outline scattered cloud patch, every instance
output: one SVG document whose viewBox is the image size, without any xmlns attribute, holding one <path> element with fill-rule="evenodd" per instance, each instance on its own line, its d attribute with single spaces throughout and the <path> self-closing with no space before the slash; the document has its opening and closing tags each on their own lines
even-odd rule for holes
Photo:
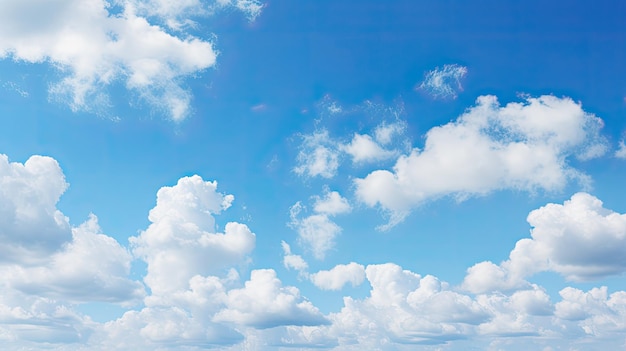
<svg viewBox="0 0 626 351">
<path fill-rule="evenodd" d="M 467 67 L 456 64 L 447 64 L 442 67 L 438 67 L 433 70 L 426 73 L 424 81 L 420 84 L 418 88 L 426 92 L 435 98 L 447 99 L 446 98 L 456 99 L 458 92 L 463 90 L 461 81 L 467 73 Z"/>
<path fill-rule="evenodd" d="M 65 102 L 75 111 L 80 110 L 98 113 L 109 108 L 110 100 L 105 89 L 119 81 L 151 106 L 161 111 L 173 121 L 182 121 L 190 114 L 192 95 L 182 84 L 182 80 L 213 66 L 216 61 L 217 54 L 212 41 L 195 37 L 184 31 L 187 16 L 203 14 L 197 10 L 209 5 L 203 1 L 190 1 L 176 2 L 137 0 L 114 2 L 122 10 L 115 14 L 110 3 L 103 0 L 80 1 L 76 0 L 57 1 L 44 4 L 37 0 L 18 1 L 11 0 L 0 3 L 0 58 L 33 63 L 49 63 L 58 69 L 64 77 L 49 88 L 52 96 Z M 254 19 L 260 12 L 262 5 L 254 0 L 240 0 L 232 2 L 219 1 L 220 6 L 234 6 Z M 171 33 L 149 21 L 154 16 L 179 32 Z"/>
<path fill-rule="evenodd" d="M 332 216 L 346 213 L 350 212 L 352 209 L 347 199 L 343 197 L 336 191 L 330 191 L 329 189 L 325 189 L 325 193 L 323 199 L 315 195 L 314 211 L 317 213 L 324 214 Z"/>
<path fill-rule="evenodd" d="M 330 139 L 329 134 L 327 130 L 322 130 L 316 132 L 311 135 L 303 135 L 303 141 L 297 159 L 297 165 L 293 170 L 298 174 L 302 176 L 313 177 L 319 176 L 325 178 L 331 178 L 336 175 L 339 164 L 339 150 L 336 142 Z"/>
<path fill-rule="evenodd" d="M 299 272 L 306 272 L 308 268 L 308 264 L 300 255 L 296 255 L 291 252 L 291 246 L 284 241 L 281 241 L 281 245 L 284 253 L 283 262 L 285 268 L 290 269 L 294 269 Z"/>
<path fill-rule="evenodd" d="M 425 146 L 422 150 L 416 148 L 410 154 L 399 157 L 392 171 L 386 170 L 375 170 L 364 178 L 357 178 L 355 182 L 357 198 L 369 206 L 379 206 L 389 214 L 390 222 L 382 229 L 387 229 L 403 220 L 413 207 L 444 196 L 453 196 L 459 200 L 474 196 L 484 195 L 494 190 L 511 189 L 529 191 L 543 190 L 548 191 L 559 191 L 572 179 L 577 180 L 584 186 L 588 185 L 589 177 L 568 165 L 568 159 L 575 156 L 584 159 L 596 157 L 606 151 L 606 141 L 599 132 L 603 125 L 602 120 L 594 115 L 583 110 L 581 106 L 568 98 L 560 98 L 553 96 L 529 97 L 523 102 L 500 106 L 495 96 L 482 96 L 477 99 L 477 104 L 454 121 L 442 126 L 432 128 L 426 134 Z"/>
<path fill-rule="evenodd" d="M 351 207 L 348 201 L 335 191 L 331 191 L 326 187 L 324 197 L 314 196 L 315 201 L 312 215 L 302 217 L 301 213 L 305 211 L 306 207 L 299 202 L 292 206 L 290 212 L 291 222 L 288 224 L 297 231 L 299 244 L 312 253 L 315 258 L 320 260 L 324 259 L 327 252 L 335 247 L 335 237 L 340 234 L 341 228 L 330 218 L 336 215 L 351 212 Z"/>
<path fill-rule="evenodd" d="M 387 150 L 382 147 L 376 142 L 375 142 L 371 136 L 358 134 L 355 133 L 354 137 L 349 144 L 343 145 L 342 149 L 351 156 L 353 162 L 357 163 L 374 162 L 389 159 L 397 156 L 397 152 L 393 150 Z"/>
<path fill-rule="evenodd" d="M 335 238 L 341 233 L 341 228 L 334 222 L 330 219 L 329 215 L 321 213 L 317 213 L 301 218 L 300 214 L 305 210 L 305 207 L 299 202 L 290 208 L 290 215 L 291 219 L 290 226 L 296 230 L 298 234 L 298 243 L 306 249 L 310 251 L 316 259 L 323 260 L 329 250 L 333 249 L 335 245 Z"/>
</svg>

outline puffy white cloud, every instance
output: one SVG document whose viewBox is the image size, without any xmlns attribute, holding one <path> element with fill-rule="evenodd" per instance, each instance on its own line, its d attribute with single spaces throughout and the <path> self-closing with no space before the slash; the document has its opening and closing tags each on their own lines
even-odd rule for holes
<svg viewBox="0 0 626 351">
<path fill-rule="evenodd" d="M 9 0 L 0 2 L 0 57 L 33 63 L 50 63 L 66 75 L 61 81 L 53 85 L 50 91 L 54 96 L 67 101 L 73 110 L 86 110 L 99 113 L 111 103 L 103 89 L 119 81 L 155 108 L 164 110 L 171 120 L 182 121 L 190 112 L 191 93 L 183 88 L 180 80 L 215 65 L 216 52 L 211 41 L 193 37 L 189 33 L 181 32 L 174 35 L 148 21 L 148 17 L 155 16 L 160 18 L 171 26 L 179 29 L 188 16 L 203 14 L 198 9 L 212 5 L 204 1 L 187 0 L 180 2 L 169 2 L 158 0 L 135 0 L 110 2 L 103 0 L 57 0 L 51 1 L 29 0 Z M 228 6 L 238 8 L 252 18 L 258 15 L 261 5 L 255 0 L 238 0 L 228 2 L 220 1 L 220 7 Z M 117 8 L 121 8 L 121 13 L 116 13 Z"/>
<path fill-rule="evenodd" d="M 455 121 L 427 131 L 424 150 L 414 149 L 410 154 L 401 156 L 397 161 L 392 171 L 378 170 L 372 172 L 364 178 L 355 180 L 357 198 L 370 206 L 378 205 L 390 214 L 390 222 L 387 228 L 402 220 L 412 208 L 432 199 L 452 195 L 461 200 L 471 196 L 483 195 L 495 190 L 510 189 L 533 191 L 540 189 L 554 191 L 561 189 L 570 179 L 577 179 L 585 185 L 589 178 L 568 165 L 568 157 L 576 156 L 583 159 L 598 155 L 606 150 L 606 142 L 599 132 L 603 121 L 582 109 L 580 105 L 568 98 L 558 98 L 553 96 L 529 97 L 522 103 L 510 103 L 502 108 L 494 96 L 482 96 L 477 99 L 477 105 L 469 109 Z"/>
<path fill-rule="evenodd" d="M 383 148 L 368 135 L 355 134 L 353 139 L 349 144 L 343 145 L 343 150 L 351 156 L 354 163 L 360 163 L 377 161 L 389 159 L 397 155 L 396 151 L 391 150 L 387 150 Z"/>
<path fill-rule="evenodd" d="M 424 81 L 420 84 L 418 88 L 424 90 L 435 98 L 450 98 L 455 99 L 458 92 L 463 90 L 461 83 L 461 79 L 464 78 L 467 73 L 467 68 L 457 64 L 445 64 L 442 68 L 438 67 L 426 73 Z"/>
<path fill-rule="evenodd" d="M 275 272 L 270 269 L 252 270 L 250 280 L 246 282 L 244 288 L 230 290 L 227 295 L 226 302 L 227 308 L 215 314 L 214 321 L 228 321 L 258 328 L 269 328 L 282 325 L 318 325 L 328 323 L 322 315 L 310 302 L 301 298 L 298 289 L 294 287 L 283 287 Z"/>
<path fill-rule="evenodd" d="M 144 296 L 145 292 L 142 284 L 128 279 L 132 257 L 128 251 L 122 247 L 112 238 L 102 233 L 95 216 L 91 215 L 89 220 L 78 227 L 72 229 L 73 240 L 65 245 L 63 249 L 50 257 L 48 264 L 35 267 L 11 266 L 0 269 L 5 279 L 12 287 L 30 295 L 51 297 L 61 301 L 82 302 L 101 301 L 105 302 L 128 303 L 136 302 Z"/>
<path fill-rule="evenodd" d="M 471 335 L 475 326 L 487 320 L 489 315 L 478 303 L 469 297 L 451 291 L 446 284 L 431 276 L 422 277 L 394 264 L 389 263 L 381 265 L 369 265 L 366 269 L 366 276 L 372 288 L 369 297 L 362 300 L 356 300 L 350 297 L 344 297 L 344 306 L 339 313 L 331 313 L 329 317 L 333 323 L 327 330 L 327 334 L 337 336 L 343 345 L 357 344 L 362 347 L 386 349 L 399 344 L 439 344 Z"/>
<path fill-rule="evenodd" d="M 577 193 L 562 204 L 549 204 L 531 212 L 528 217 L 528 222 L 533 228 L 531 232 L 532 239 L 521 239 L 511 253 L 511 270 L 530 273 L 540 270 L 551 270 L 559 273 L 571 280 L 589 280 L 626 272 L 626 258 L 623 254 L 626 250 L 626 214 L 620 214 L 603 207 L 602 201 L 588 193 Z"/>
<path fill-rule="evenodd" d="M 25 264 L 33 264 L 47 260 L 48 255 L 61 249 L 62 245 L 72 239 L 71 231 L 68 219 L 56 208 L 57 202 L 68 186 L 62 171 L 56 160 L 49 157 L 37 156 L 32 156 L 23 164 L 15 162 L 9 162 L 7 156 L 0 154 L 0 247 L 2 252 L 0 262 L 13 262 Z"/>
<path fill-rule="evenodd" d="M 323 198 L 315 197 L 314 211 L 321 214 L 334 215 L 346 213 L 350 212 L 352 208 L 351 207 L 347 199 L 343 197 L 336 191 L 331 191 L 326 188 L 325 193 Z"/>
<path fill-rule="evenodd" d="M 227 223 L 223 233 L 216 233 L 214 215 L 229 207 L 234 198 L 232 195 L 225 195 L 217 192 L 217 182 L 208 182 L 197 176 L 181 178 L 174 187 L 162 187 L 157 194 L 157 204 L 149 213 L 150 226 L 138 236 L 129 239 L 133 247 L 133 252 L 148 263 L 147 273 L 144 279 L 154 295 L 169 293 L 181 289 L 186 289 L 189 281 L 195 275 L 205 276 L 218 273 L 245 258 L 255 247 L 255 236 L 246 225 L 234 222 Z"/>
<path fill-rule="evenodd" d="M 330 270 L 322 270 L 310 275 L 310 279 L 314 285 L 323 290 L 338 290 L 342 289 L 344 285 L 350 283 L 354 286 L 362 284 L 365 278 L 365 267 L 354 262 L 352 262 L 346 265 L 341 264 L 334 267 Z"/>
<path fill-rule="evenodd" d="M 609 296 L 607 286 L 598 288 L 594 288 L 586 292 L 575 288 L 567 287 L 559 292 L 563 300 L 556 304 L 555 316 L 562 320 L 562 327 L 567 328 L 575 333 L 579 333 L 594 338 L 609 337 L 607 336 L 615 335 L 623 341 L 623 333 L 626 328 L 626 291 L 620 291 L 615 292 Z M 567 324 L 568 321 L 573 323 L 573 326 Z"/>
<path fill-rule="evenodd" d="M 467 269 L 467 274 L 463 281 L 462 286 L 465 290 L 476 293 L 480 293 L 490 291 L 507 291 L 529 284 L 520 276 L 515 276 L 511 274 L 507 268 L 508 264 L 505 263 L 501 266 L 488 261 L 484 261 L 476 264 Z"/>
<path fill-rule="evenodd" d="M 291 250 L 290 245 L 283 241 L 281 241 L 281 245 L 283 249 L 284 254 L 283 261 L 285 268 L 290 269 L 294 269 L 300 272 L 304 272 L 308 269 L 308 265 L 306 261 L 299 255 L 292 254 Z"/>
<path fill-rule="evenodd" d="M 600 200 L 588 193 L 577 193 L 562 204 L 548 204 L 531 212 L 527 219 L 532 228 L 531 237 L 519 240 L 509 255 L 509 259 L 498 265 L 488 262 L 482 262 L 470 267 L 463 283 L 464 288 L 473 292 L 480 292 L 498 290 L 507 290 L 529 284 L 523 279 L 539 272 L 546 271 L 557 272 L 569 280 L 582 281 L 597 279 L 611 275 L 621 274 L 626 271 L 626 259 L 623 254 L 626 249 L 626 214 L 620 214 L 605 208 Z"/>
<path fill-rule="evenodd" d="M 297 159 L 297 166 L 293 169 L 297 174 L 312 177 L 319 176 L 325 178 L 331 178 L 335 176 L 339 165 L 339 152 L 337 143 L 329 138 L 328 130 L 322 130 L 309 135 L 303 135 L 303 141 Z"/>
</svg>

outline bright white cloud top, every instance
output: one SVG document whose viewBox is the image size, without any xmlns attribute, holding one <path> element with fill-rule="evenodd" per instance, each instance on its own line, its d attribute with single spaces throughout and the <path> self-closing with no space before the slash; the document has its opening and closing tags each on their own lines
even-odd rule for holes
<svg viewBox="0 0 626 351">
<path fill-rule="evenodd" d="M 93 0 L 7 1 L 0 3 L 0 340 L 2 350 L 215 350 L 240 351 L 330 350 L 334 351 L 623 350 L 626 340 L 626 212 L 623 79 L 626 74 L 623 17 L 611 6 L 574 0 L 566 6 L 551 0 L 517 6 L 495 1 L 477 9 L 475 5 L 363 0 L 356 9 L 340 1 L 312 2 L 237 0 Z"/>
<path fill-rule="evenodd" d="M 532 191 L 539 189 L 550 191 L 561 190 L 571 179 L 584 183 L 588 180 L 585 175 L 568 165 L 569 157 L 588 159 L 600 156 L 606 151 L 605 142 L 600 134 L 602 120 L 584 111 L 581 106 L 570 99 L 551 96 L 528 98 L 524 103 L 510 103 L 501 107 L 494 96 L 484 96 L 477 99 L 476 106 L 468 110 L 455 121 L 428 131 L 423 150 L 415 149 L 409 154 L 399 157 L 392 171 L 376 169 L 364 178 L 355 180 L 357 197 L 369 206 L 379 206 L 390 213 L 390 222 L 387 228 L 403 220 L 411 208 L 429 200 L 451 195 L 461 199 L 478 195 L 484 195 L 494 190 L 509 189 Z"/>
</svg>

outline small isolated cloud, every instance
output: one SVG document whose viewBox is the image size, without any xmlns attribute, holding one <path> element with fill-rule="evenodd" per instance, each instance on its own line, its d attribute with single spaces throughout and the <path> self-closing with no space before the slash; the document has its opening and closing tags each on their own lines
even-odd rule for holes
<svg viewBox="0 0 626 351">
<path fill-rule="evenodd" d="M 458 92 L 463 90 L 461 83 L 461 79 L 463 79 L 467 73 L 467 68 L 457 64 L 446 64 L 442 68 L 438 67 L 433 70 L 426 73 L 424 81 L 420 84 L 418 88 L 426 92 L 435 98 L 440 98 L 444 99 L 449 98 L 456 99 Z"/>
<path fill-rule="evenodd" d="M 297 165 L 293 170 L 298 174 L 303 176 L 312 177 L 319 176 L 325 178 L 331 178 L 336 175 L 339 164 L 339 150 L 336 142 L 331 140 L 327 130 L 320 130 L 311 135 L 303 135 L 303 141 L 297 159 Z"/>
<path fill-rule="evenodd" d="M 296 255 L 291 252 L 291 246 L 284 241 L 281 241 L 281 245 L 284 253 L 283 262 L 285 268 L 290 269 L 294 269 L 301 273 L 305 272 L 308 268 L 308 264 L 300 255 Z"/>
<path fill-rule="evenodd" d="M 599 134 L 603 124 L 601 119 L 590 113 L 585 112 L 580 105 L 568 98 L 558 98 L 553 96 L 529 97 L 523 103 L 511 103 L 501 107 L 495 96 L 482 96 L 477 99 L 477 104 L 454 121 L 439 127 L 434 127 L 427 132 L 423 150 L 415 149 L 408 155 L 401 155 L 392 170 L 375 170 L 364 178 L 355 180 L 357 198 L 369 206 L 379 206 L 390 215 L 390 223 L 382 229 L 391 227 L 404 219 L 411 209 L 427 201 L 446 196 L 453 196 L 459 200 L 472 196 L 480 196 L 496 190 L 509 189 L 532 191 L 540 189 L 548 191 L 561 190 L 572 178 L 587 186 L 589 177 L 568 165 L 568 159 L 574 157 L 585 159 L 603 154 L 606 150 L 606 140 Z"/>
<path fill-rule="evenodd" d="M 181 121 L 189 115 L 192 95 L 180 82 L 184 79 L 215 65 L 217 54 L 212 41 L 195 37 L 184 31 L 184 24 L 189 22 L 189 16 L 208 14 L 209 3 L 200 0 L 175 2 L 159 0 L 141 0 L 115 1 L 115 8 L 108 1 L 96 0 L 89 1 L 69 0 L 43 3 L 37 0 L 7 0 L 0 3 L 0 59 L 10 59 L 32 63 L 50 63 L 65 76 L 60 81 L 51 85 L 50 92 L 53 97 L 69 104 L 72 109 L 100 113 L 111 105 L 105 88 L 120 81 L 130 90 L 151 106 L 162 112 L 173 121 Z M 248 17 L 255 18 L 263 6 L 255 0 L 219 1 L 220 7 L 234 7 L 246 13 Z M 149 21 L 154 19 L 178 30 L 172 33 Z M 110 12 L 118 6 L 122 9 L 119 13 Z"/>
<path fill-rule="evenodd" d="M 354 262 L 352 262 L 346 265 L 338 265 L 330 270 L 323 270 L 310 275 L 310 279 L 314 285 L 323 290 L 341 290 L 345 284 L 351 283 L 353 287 L 362 284 L 365 278 L 365 267 Z"/>
<path fill-rule="evenodd" d="M 351 207 L 347 199 L 343 197 L 336 191 L 331 191 L 326 188 L 324 196 L 322 198 L 315 196 L 314 211 L 321 214 L 326 214 L 332 216 L 347 213 L 351 211 Z"/>
<path fill-rule="evenodd" d="M 502 291 L 520 287 L 528 284 L 524 279 L 538 272 L 551 271 L 561 274 L 568 280 L 579 281 L 589 281 L 626 272 L 626 259 L 623 254 L 626 250 L 626 214 L 620 214 L 605 208 L 600 200 L 588 193 L 577 193 L 562 204 L 549 204 L 531 212 L 527 219 L 532 228 L 530 238 L 522 239 L 517 242 L 508 259 L 499 265 L 488 262 L 482 262 L 470 267 L 463 283 L 465 289 L 477 293 L 498 290 Z"/>
<path fill-rule="evenodd" d="M 340 233 L 342 229 L 336 223 L 331 220 L 327 214 L 313 214 L 300 219 L 300 213 L 306 208 L 299 202 L 290 208 L 290 215 L 291 219 L 290 226 L 296 230 L 298 234 L 298 243 L 306 249 L 310 251 L 316 259 L 323 260 L 327 252 L 335 247 L 335 239 Z"/>
<path fill-rule="evenodd" d="M 384 160 L 392 158 L 397 155 L 397 152 L 393 150 L 387 150 L 380 146 L 371 136 L 358 134 L 355 134 L 352 140 L 349 144 L 343 145 L 342 149 L 351 156 L 353 163 L 359 163 L 372 162 Z"/>
<path fill-rule="evenodd" d="M 325 189 L 324 197 L 313 197 L 315 201 L 313 209 L 314 214 L 307 216 L 301 218 L 300 214 L 307 209 L 299 202 L 292 206 L 290 210 L 291 221 L 289 225 L 297 231 L 299 244 L 311 251 L 314 257 L 321 260 L 325 257 L 326 253 L 334 247 L 335 243 L 335 237 L 340 234 L 341 228 L 330 218 L 336 215 L 346 213 L 351 211 L 351 207 L 347 200 L 341 196 L 338 192 Z"/>
</svg>

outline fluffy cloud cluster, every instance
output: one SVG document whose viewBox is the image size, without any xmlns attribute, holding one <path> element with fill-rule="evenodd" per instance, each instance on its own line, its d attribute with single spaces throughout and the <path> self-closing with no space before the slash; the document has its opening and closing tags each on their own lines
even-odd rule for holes
<svg viewBox="0 0 626 351">
<path fill-rule="evenodd" d="M 605 208 L 600 200 L 588 193 L 577 193 L 562 204 L 549 204 L 531 212 L 527 220 L 532 227 L 531 238 L 519 240 L 510 254 L 510 258 L 499 265 L 488 262 L 482 262 L 470 268 L 464 282 L 465 289 L 476 292 L 511 289 L 525 284 L 525 278 L 542 271 L 551 271 L 559 273 L 569 280 L 578 281 L 586 281 L 626 272 L 626 259 L 623 254 L 626 250 L 626 214 L 620 214 Z"/>
<path fill-rule="evenodd" d="M 0 285 L 0 335 L 9 343 L 18 340 L 26 344 L 30 342 L 72 342 L 85 340 L 94 324 L 72 310 L 71 305 L 87 302 L 110 302 L 128 305 L 140 300 L 145 294 L 143 285 L 128 278 L 132 258 L 129 252 L 112 238 L 102 233 L 94 214 L 79 227 L 72 227 L 68 219 L 55 206 L 67 187 L 64 175 L 57 162 L 50 157 L 32 156 L 24 164 L 9 162 L 7 156 L 0 154 L 0 240 L 3 254 L 0 263 L 0 273 L 3 278 Z"/>
<path fill-rule="evenodd" d="M 283 286 L 273 269 L 252 270 L 250 279 L 241 286 L 238 270 L 246 267 L 249 255 L 255 247 L 256 237 L 245 224 L 234 222 L 226 223 L 223 233 L 218 233 L 214 216 L 230 207 L 234 197 L 217 192 L 217 182 L 204 181 L 200 176 L 182 177 L 175 186 L 162 188 L 157 192 L 157 204 L 149 213 L 150 226 L 138 236 L 130 239 L 135 255 L 147 262 L 147 273 L 143 279 L 151 293 L 144 301 L 146 307 L 139 311 L 129 311 L 117 320 L 109 322 L 98 336 L 103 344 L 121 342 L 124 347 L 136 349 L 150 349 L 151 345 L 161 345 L 165 347 L 204 347 L 217 344 L 233 344 L 241 341 L 243 336 L 236 326 L 264 329 L 284 325 L 317 325 L 326 323 L 325 319 L 316 307 L 301 296 L 297 287 Z"/>
<path fill-rule="evenodd" d="M 351 211 L 351 207 L 346 199 L 337 192 L 326 189 L 324 198 L 315 197 L 315 203 L 313 208 L 314 214 L 300 218 L 300 214 L 305 208 L 300 202 L 296 203 L 290 210 L 291 221 L 290 224 L 298 233 L 298 242 L 313 254 L 316 259 L 324 259 L 326 253 L 334 247 L 335 239 L 337 235 L 341 232 L 341 228 L 330 217 Z"/>
<path fill-rule="evenodd" d="M 397 140 L 401 139 L 406 127 L 404 121 L 396 121 L 391 123 L 384 122 L 375 127 L 370 135 L 355 133 L 349 141 L 342 141 L 331 138 L 328 130 L 322 129 L 308 135 L 302 135 L 303 139 L 297 159 L 297 164 L 293 171 L 302 176 L 311 177 L 333 178 L 336 174 L 344 156 L 348 156 L 354 165 L 364 165 L 392 159 L 400 153 L 397 147 Z M 335 108 L 333 113 L 340 113 L 341 109 Z"/>
<path fill-rule="evenodd" d="M 415 149 L 409 154 L 399 157 L 392 170 L 375 170 L 364 178 L 355 180 L 357 198 L 370 206 L 379 206 L 390 214 L 390 223 L 384 229 L 394 225 L 403 219 L 412 208 L 430 200 L 449 195 L 461 199 L 502 189 L 511 189 L 532 191 L 538 189 L 553 191 L 561 189 L 570 179 L 576 179 L 585 184 L 588 177 L 568 165 L 568 158 L 575 157 L 584 160 L 600 156 L 607 150 L 606 142 L 599 132 L 603 124 L 601 119 L 583 110 L 580 105 L 568 98 L 558 98 L 553 96 L 529 97 L 525 102 L 500 105 L 494 96 L 483 96 L 477 99 L 477 105 L 469 109 L 455 121 L 428 130 L 423 150 Z"/>
<path fill-rule="evenodd" d="M 33 63 L 50 63 L 59 69 L 66 77 L 51 87 L 51 94 L 69 103 L 72 109 L 97 112 L 111 104 L 103 88 L 121 82 L 152 106 L 163 110 L 173 121 L 180 121 L 189 114 L 191 94 L 181 86 L 180 80 L 214 65 L 216 60 L 216 52 L 211 41 L 196 38 L 181 30 L 181 22 L 191 14 L 198 15 L 212 7 L 236 7 L 247 13 L 250 18 L 257 17 L 262 5 L 254 0 L 220 1 L 209 3 L 199 0 L 176 2 L 153 0 L 58 0 L 52 1 L 26 0 L 9 0 L 0 2 L 0 57 Z M 157 17 L 180 31 L 173 34 L 148 21 L 153 17 Z"/>
<path fill-rule="evenodd" d="M 458 92 L 463 90 L 461 81 L 467 73 L 467 68 L 457 64 L 446 64 L 442 68 L 438 67 L 426 73 L 424 81 L 417 88 L 424 90 L 435 98 L 449 98 L 456 99 Z"/>
</svg>

